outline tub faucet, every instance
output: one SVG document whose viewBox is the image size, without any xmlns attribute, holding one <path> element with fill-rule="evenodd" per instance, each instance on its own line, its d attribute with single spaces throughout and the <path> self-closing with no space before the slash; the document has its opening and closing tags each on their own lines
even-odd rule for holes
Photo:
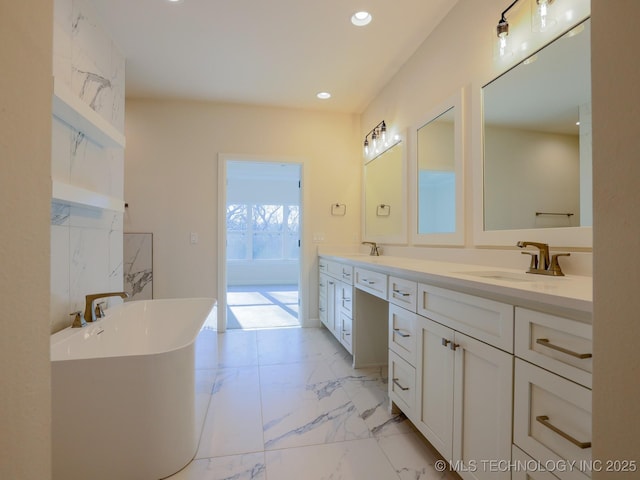
<svg viewBox="0 0 640 480">
<path fill-rule="evenodd" d="M 84 314 L 84 318 L 86 322 L 92 322 L 96 321 L 96 314 L 93 306 L 93 302 L 98 299 L 103 298 L 118 296 L 122 298 L 127 298 L 128 294 L 125 292 L 113 292 L 109 293 L 90 294 L 86 295 L 86 305 Z"/>
<path fill-rule="evenodd" d="M 374 242 L 370 242 L 364 241 L 366 242 L 362 242 L 362 244 L 370 245 L 371 247 L 371 249 L 369 255 L 374 256 L 379 256 L 380 254 L 378 247 L 378 245 Z"/>
<path fill-rule="evenodd" d="M 516 246 L 520 248 L 531 246 L 538 248 L 539 252 L 539 261 L 537 254 L 530 252 L 523 252 L 521 253 L 531 255 L 531 262 L 527 273 L 555 276 L 564 276 L 558 261 L 558 256 L 569 256 L 569 253 L 563 253 L 552 255 L 550 261 L 549 248 L 548 244 L 535 242 L 523 241 L 518 241 Z"/>
</svg>

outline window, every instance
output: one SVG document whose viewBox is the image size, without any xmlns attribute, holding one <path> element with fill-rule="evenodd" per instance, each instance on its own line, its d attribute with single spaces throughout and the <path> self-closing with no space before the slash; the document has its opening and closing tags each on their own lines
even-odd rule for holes
<svg viewBox="0 0 640 480">
<path fill-rule="evenodd" d="M 262 205 L 229 204 L 227 208 L 227 256 L 228 260 L 258 261 L 263 260 L 298 260 L 299 216 L 299 207 L 294 205 Z"/>
</svg>

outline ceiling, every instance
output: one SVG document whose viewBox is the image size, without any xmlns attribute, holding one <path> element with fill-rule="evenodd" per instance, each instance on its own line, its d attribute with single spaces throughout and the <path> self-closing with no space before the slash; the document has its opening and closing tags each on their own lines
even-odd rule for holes
<svg viewBox="0 0 640 480">
<path fill-rule="evenodd" d="M 126 58 L 126 96 L 131 97 L 175 98 L 361 113 L 457 2 L 453 0 L 184 0 L 174 3 L 166 0 L 90 0 L 96 10 L 101 24 Z M 354 27 L 350 21 L 352 13 L 367 9 L 373 16 L 373 21 L 366 27 Z M 326 90 L 333 95 L 329 100 L 319 100 L 315 94 Z"/>
</svg>

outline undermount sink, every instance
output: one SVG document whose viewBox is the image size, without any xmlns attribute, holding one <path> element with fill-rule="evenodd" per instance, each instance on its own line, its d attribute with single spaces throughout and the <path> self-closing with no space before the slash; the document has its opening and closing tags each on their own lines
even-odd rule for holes
<svg viewBox="0 0 640 480">
<path fill-rule="evenodd" d="M 466 272 L 457 272 L 455 273 L 466 275 L 478 277 L 493 280 L 505 281 L 510 282 L 535 282 L 537 278 L 532 278 L 532 275 L 524 273 L 519 273 L 500 271 L 468 271 Z"/>
</svg>

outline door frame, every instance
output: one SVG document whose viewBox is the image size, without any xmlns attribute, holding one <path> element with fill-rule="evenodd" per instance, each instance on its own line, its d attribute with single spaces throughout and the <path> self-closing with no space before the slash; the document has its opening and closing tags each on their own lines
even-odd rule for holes
<svg viewBox="0 0 640 480">
<path fill-rule="evenodd" d="M 300 166 L 300 193 L 299 198 L 300 206 L 299 235 L 300 245 L 299 249 L 298 286 L 299 300 L 298 319 L 302 328 L 307 323 L 308 285 L 302 282 L 304 272 L 308 270 L 308 257 L 305 253 L 305 210 L 306 198 L 304 177 L 305 173 L 305 160 L 297 157 L 230 154 L 218 153 L 218 217 L 217 224 L 218 230 L 217 275 L 217 331 L 221 333 L 226 331 L 227 325 L 227 273 L 226 242 L 227 233 L 226 224 L 227 172 L 227 162 L 232 161 L 239 162 L 239 161 L 282 164 L 294 164 Z"/>
</svg>

